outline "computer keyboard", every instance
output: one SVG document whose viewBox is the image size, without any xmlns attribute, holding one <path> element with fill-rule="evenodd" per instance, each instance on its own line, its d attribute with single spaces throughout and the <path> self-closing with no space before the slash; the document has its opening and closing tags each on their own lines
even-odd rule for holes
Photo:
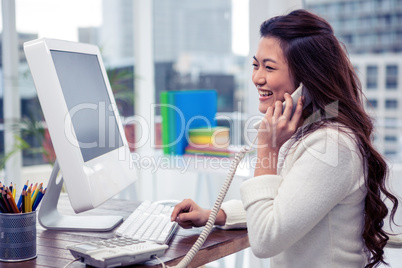
<svg viewBox="0 0 402 268">
<path fill-rule="evenodd" d="M 71 245 L 67 246 L 74 258 L 88 265 L 96 267 L 110 267 L 125 266 L 145 262 L 154 259 L 163 255 L 168 246 L 149 241 L 138 240 L 130 238 L 120 237 L 116 237 L 110 239 L 100 240 L 96 242 L 90 242 Z"/>
<path fill-rule="evenodd" d="M 174 234 L 178 225 L 176 222 L 171 222 L 170 217 L 173 210 L 173 207 L 169 205 L 165 205 L 158 203 L 152 203 L 149 201 L 143 201 L 122 224 L 118 228 L 115 235 L 119 236 L 142 240 L 148 241 L 152 241 L 159 244 L 167 244 Z"/>
<path fill-rule="evenodd" d="M 67 247 L 75 258 L 89 265 L 97 267 L 111 267 L 134 264 L 144 262 L 162 256 L 168 247 L 167 244 L 173 236 L 177 229 L 178 224 L 169 220 L 174 206 L 159 203 L 152 203 L 149 201 L 143 201 L 117 229 L 115 232 L 115 237 L 94 242 L 90 242 L 71 245 Z"/>
</svg>

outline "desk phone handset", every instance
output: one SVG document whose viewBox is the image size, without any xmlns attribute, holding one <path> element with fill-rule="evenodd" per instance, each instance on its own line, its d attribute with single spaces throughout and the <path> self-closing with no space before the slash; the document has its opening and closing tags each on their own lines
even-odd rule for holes
<svg viewBox="0 0 402 268">
<path fill-rule="evenodd" d="M 242 147 L 240 151 L 235 155 L 235 159 L 232 161 L 231 166 L 223 185 L 222 186 L 218 196 L 212 209 L 208 221 L 199 237 L 187 254 L 180 262 L 176 267 L 180 268 L 184 268 L 188 266 L 188 265 L 199 250 L 203 244 L 213 227 L 215 222 L 216 216 L 224 199 L 235 174 L 238 165 L 245 155 L 246 153 L 250 151 L 252 146 L 256 143 L 257 136 L 250 147 L 246 149 L 246 146 Z M 293 101 L 293 107 L 292 116 L 295 111 L 297 102 L 300 96 L 304 95 L 305 99 L 303 109 L 311 102 L 311 98 L 305 87 L 304 87 L 301 82 L 299 86 L 291 96 Z M 257 129 L 259 129 L 260 121 L 253 125 Z M 283 104 L 283 110 L 285 107 L 285 101 Z"/>
<path fill-rule="evenodd" d="M 291 95 L 293 105 L 292 108 L 292 115 L 294 114 L 297 104 L 298 99 L 302 96 L 306 97 L 305 98 L 305 101 L 303 105 L 303 109 L 305 109 L 311 102 L 311 98 L 309 93 L 306 87 L 305 88 L 301 82 L 299 86 Z M 261 120 L 253 125 L 255 129 L 259 129 L 259 127 L 261 123 Z M 284 111 L 286 103 L 284 101 L 283 103 L 283 108 L 282 112 Z"/>
</svg>

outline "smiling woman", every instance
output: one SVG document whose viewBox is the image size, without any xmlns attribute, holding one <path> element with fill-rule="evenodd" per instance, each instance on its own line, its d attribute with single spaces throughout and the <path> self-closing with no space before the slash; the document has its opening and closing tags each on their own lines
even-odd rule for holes
<svg viewBox="0 0 402 268">
<path fill-rule="evenodd" d="M 259 93 L 259 110 L 265 115 L 258 132 L 257 160 L 254 177 L 244 182 L 240 189 L 242 200 L 232 200 L 224 203 L 217 216 L 216 224 L 229 229 L 247 226 L 251 248 L 256 256 L 262 258 L 271 258 L 271 267 L 342 267 L 371 268 L 385 262 L 383 249 L 390 236 L 382 227 L 389 210 L 382 199 L 384 195 L 393 203 L 390 215 L 393 220 L 399 201 L 387 188 L 388 170 L 386 162 L 373 146 L 371 140 L 373 125 L 371 118 L 364 110 L 360 82 L 343 48 L 335 36 L 331 25 L 322 18 L 305 10 L 296 10 L 286 15 L 274 17 L 263 22 L 260 27 L 261 39 L 254 58 L 252 80 Z M 210 211 L 201 208 L 190 199 L 177 204 L 171 218 L 185 228 L 204 225 L 207 221 Z M 301 82 L 307 88 L 311 97 L 311 103 L 302 111 L 303 98 L 293 104 L 290 95 Z M 292 105 L 297 105 L 294 115 L 291 115 Z M 286 100 L 286 107 L 282 111 L 282 100 Z"/>
</svg>

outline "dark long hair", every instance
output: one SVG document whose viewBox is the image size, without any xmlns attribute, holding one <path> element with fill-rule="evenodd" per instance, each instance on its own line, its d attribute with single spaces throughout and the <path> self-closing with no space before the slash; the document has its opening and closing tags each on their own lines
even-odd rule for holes
<svg viewBox="0 0 402 268">
<path fill-rule="evenodd" d="M 365 112 L 362 100 L 363 96 L 360 82 L 348 57 L 345 49 L 334 35 L 333 30 L 329 23 L 323 19 L 305 10 L 295 10 L 287 15 L 275 17 L 262 23 L 260 30 L 261 37 L 273 37 L 278 39 L 288 64 L 295 86 L 302 82 L 312 97 L 312 102 L 303 114 L 305 119 L 312 114 L 319 114 L 321 118 L 318 122 L 309 124 L 304 130 L 302 134 L 296 135 L 296 140 L 331 122 L 337 122 L 351 130 L 364 160 L 365 176 L 365 183 L 367 190 L 367 194 L 365 198 L 363 239 L 367 248 L 368 260 L 366 267 L 375 267 L 381 263 L 385 263 L 383 249 L 389 238 L 387 233 L 382 229 L 388 210 L 382 199 L 382 194 L 394 204 L 389 218 L 393 220 L 398 204 L 398 199 L 386 189 L 385 184 L 389 172 L 388 167 L 384 159 L 375 149 L 372 144 L 371 139 L 373 132 L 373 122 L 369 115 Z M 328 111 L 328 107 L 337 107 L 336 111 Z M 329 112 L 337 116 L 326 116 Z"/>
</svg>

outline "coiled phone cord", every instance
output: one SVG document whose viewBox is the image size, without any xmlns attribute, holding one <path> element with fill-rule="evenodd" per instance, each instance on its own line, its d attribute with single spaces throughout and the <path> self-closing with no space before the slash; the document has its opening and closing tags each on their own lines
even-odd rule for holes
<svg viewBox="0 0 402 268">
<path fill-rule="evenodd" d="M 251 149 L 257 140 L 257 136 L 250 147 L 243 146 L 239 152 L 235 154 L 235 157 L 231 164 L 229 171 L 223 185 L 211 211 L 209 218 L 203 230 L 197 240 L 192 247 L 185 256 L 177 265 L 172 267 L 177 268 L 186 268 L 198 252 L 213 228 L 218 212 L 225 197 L 232 181 L 234 177 L 235 173 L 240 162 L 244 157 Z"/>
</svg>

